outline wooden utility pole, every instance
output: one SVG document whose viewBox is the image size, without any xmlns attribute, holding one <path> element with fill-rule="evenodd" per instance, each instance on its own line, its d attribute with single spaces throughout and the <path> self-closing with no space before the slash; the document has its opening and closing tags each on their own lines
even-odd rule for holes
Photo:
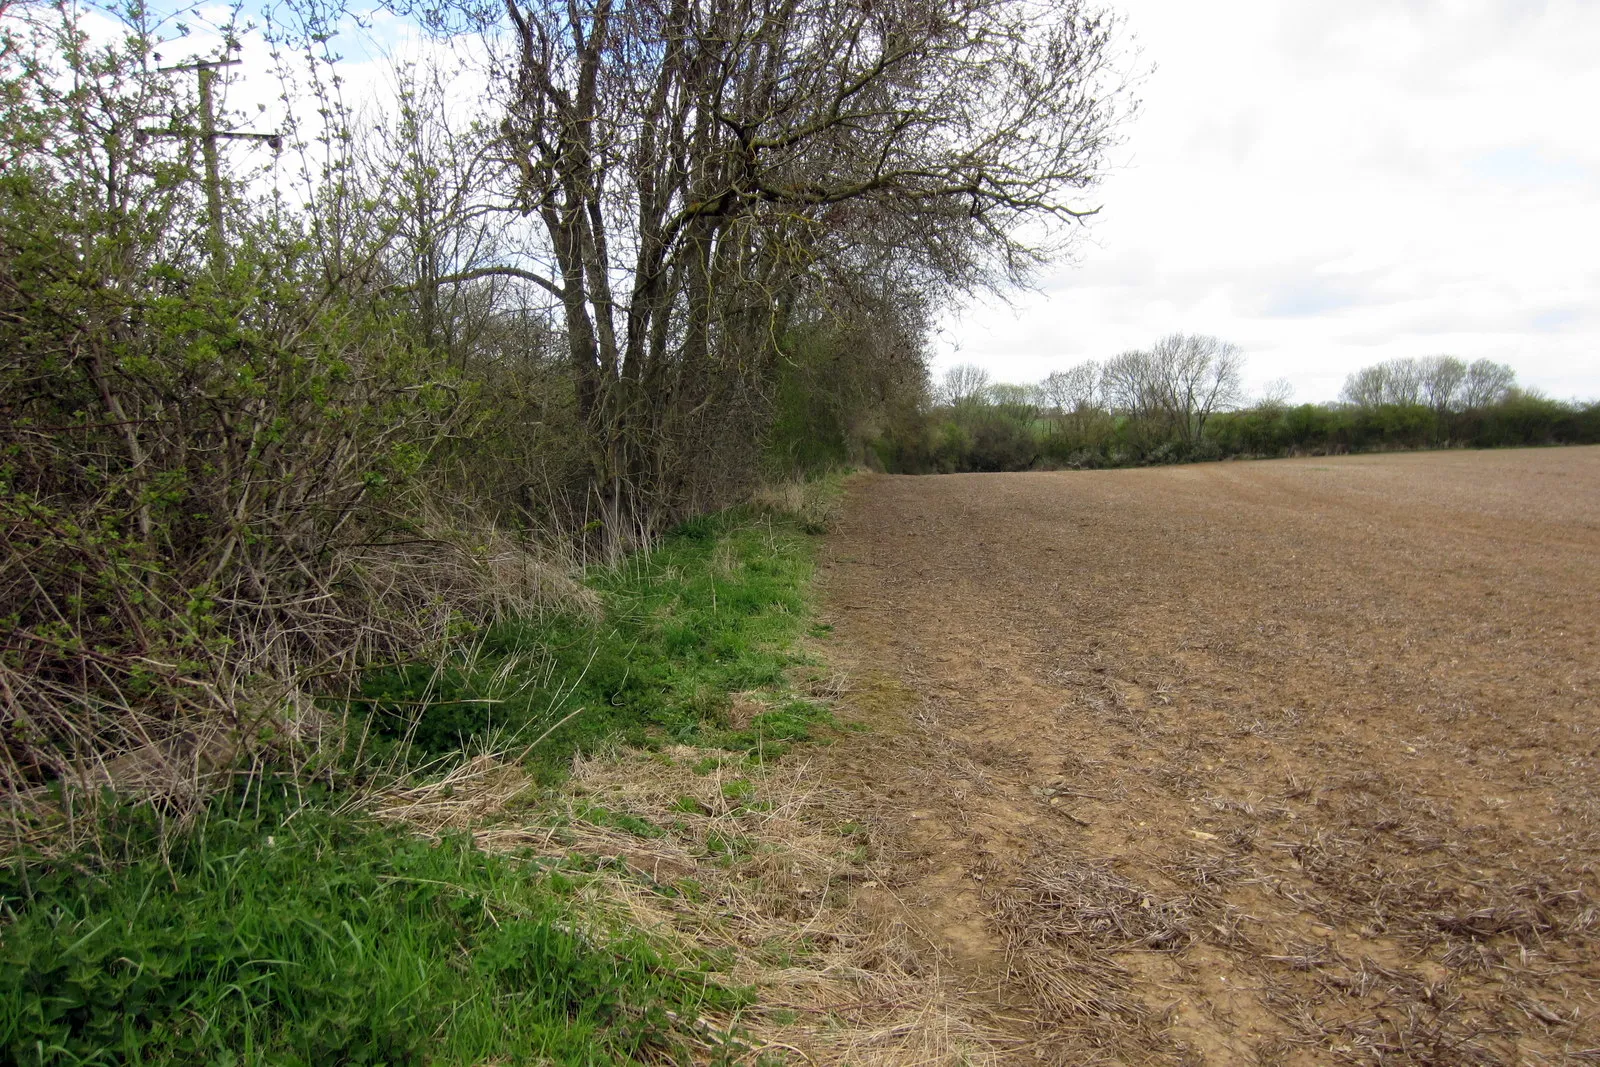
<svg viewBox="0 0 1600 1067">
<path fill-rule="evenodd" d="M 209 250 L 213 270 L 219 274 L 227 269 L 228 261 L 225 231 L 219 143 L 219 139 L 264 141 L 276 151 L 282 144 L 282 134 L 218 131 L 216 115 L 215 86 L 218 68 L 241 64 L 240 59 L 213 59 L 157 69 L 163 73 L 194 72 L 198 75 L 199 105 L 199 129 L 174 126 L 164 129 L 141 129 L 140 133 L 148 136 L 198 138 L 201 144 L 207 205 Z"/>
</svg>

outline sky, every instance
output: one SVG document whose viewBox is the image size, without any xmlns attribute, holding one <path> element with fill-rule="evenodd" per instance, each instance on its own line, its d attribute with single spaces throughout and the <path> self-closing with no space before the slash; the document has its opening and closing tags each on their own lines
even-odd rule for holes
<svg viewBox="0 0 1600 1067">
<path fill-rule="evenodd" d="M 935 373 L 956 363 L 977 363 L 999 380 L 1030 381 L 1083 360 L 1107 358 L 1175 331 L 1215 334 L 1243 348 L 1251 388 L 1285 377 L 1300 403 L 1335 399 L 1350 371 L 1387 358 L 1445 353 L 1508 362 L 1524 384 L 1559 398 L 1600 399 L 1600 2 L 1576 0 L 1430 3 L 1419 0 L 1246 0 L 1111 0 L 1124 15 L 1148 74 L 1137 90 L 1143 103 L 1092 202 L 1101 206 L 1070 263 L 1043 272 L 1035 290 L 973 304 L 945 317 L 935 344 Z"/>
</svg>

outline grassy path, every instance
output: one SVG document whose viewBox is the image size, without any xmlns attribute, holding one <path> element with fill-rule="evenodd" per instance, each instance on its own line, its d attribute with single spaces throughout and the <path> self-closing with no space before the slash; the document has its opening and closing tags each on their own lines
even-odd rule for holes
<svg viewBox="0 0 1600 1067">
<path fill-rule="evenodd" d="M 752 854 L 759 827 L 780 817 L 764 783 L 788 746 L 833 731 L 827 703 L 801 689 L 814 670 L 803 653 L 815 544 L 802 518 L 755 507 L 697 521 L 617 569 L 596 572 L 542 617 L 507 621 L 440 660 L 371 672 L 354 701 L 328 700 L 330 712 L 348 712 L 348 747 L 322 760 L 311 781 L 294 761 L 268 768 L 176 830 L 163 803 L 100 815 L 77 849 L 8 860 L 0 869 L 0 1063 L 460 1064 L 723 1060 L 752 1051 L 739 1016 L 756 998 L 730 947 L 704 929 L 717 912 L 716 880 Z M 677 902 L 691 928 L 680 931 L 642 909 L 650 898 Z M 846 865 L 857 847 L 829 822 L 825 850 Z M 629 783 L 621 792 L 595 787 L 607 774 Z M 668 855 L 647 872 L 637 857 Z"/>
</svg>

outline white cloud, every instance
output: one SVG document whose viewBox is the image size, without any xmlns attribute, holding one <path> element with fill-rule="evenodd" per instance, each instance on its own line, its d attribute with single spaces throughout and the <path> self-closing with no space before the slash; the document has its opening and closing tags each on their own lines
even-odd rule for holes
<svg viewBox="0 0 1600 1067">
<path fill-rule="evenodd" d="M 939 362 L 978 361 L 1000 378 L 1030 379 L 1085 358 L 1104 358 L 1177 329 L 1216 333 L 1246 346 L 1254 382 L 1287 376 L 1305 401 L 1333 398 L 1349 370 L 1391 356 L 1445 352 L 1510 361 L 1525 382 L 1559 396 L 1600 397 L 1600 139 L 1592 135 L 1600 85 L 1591 45 L 1600 38 L 1600 6 L 1571 0 L 1542 3 L 1244 2 L 1200 5 L 1189 0 L 1122 0 L 1146 59 L 1158 66 L 1141 90 L 1146 110 L 1130 128 L 1124 159 L 1097 194 L 1104 208 L 1074 266 L 1061 268 L 1008 307 L 981 304 L 947 319 Z"/>
</svg>

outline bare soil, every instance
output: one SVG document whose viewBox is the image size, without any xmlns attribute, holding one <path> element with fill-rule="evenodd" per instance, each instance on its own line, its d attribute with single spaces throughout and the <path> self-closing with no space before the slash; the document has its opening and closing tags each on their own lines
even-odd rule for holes
<svg viewBox="0 0 1600 1067">
<path fill-rule="evenodd" d="M 1352 457 L 1114 471 L 929 477 L 864 476 L 853 482 L 824 566 L 831 658 L 849 674 L 845 711 L 873 727 L 833 746 L 819 762 L 835 787 L 850 791 L 875 824 L 874 882 L 859 889 L 856 907 L 908 922 L 907 938 L 1000 1034 L 998 1058 L 1008 1063 L 1600 1063 L 1600 448 Z"/>
</svg>

